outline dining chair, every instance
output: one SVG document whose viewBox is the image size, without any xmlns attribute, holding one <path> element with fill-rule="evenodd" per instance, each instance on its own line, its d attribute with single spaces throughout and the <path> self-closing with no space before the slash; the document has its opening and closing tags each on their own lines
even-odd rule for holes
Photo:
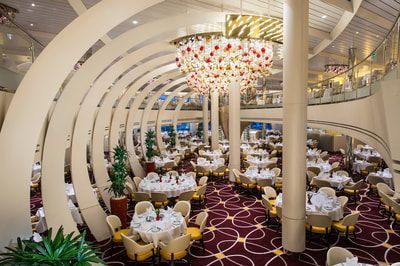
<svg viewBox="0 0 400 266">
<path fill-rule="evenodd" d="M 273 187 L 269 186 L 265 186 L 263 189 L 264 193 L 268 199 L 268 200 L 272 206 L 275 206 L 275 202 L 277 195 L 277 193 Z"/>
<path fill-rule="evenodd" d="M 190 161 L 190 163 L 193 169 L 193 171 L 197 172 L 197 164 L 192 161 Z"/>
<path fill-rule="evenodd" d="M 324 214 L 309 214 L 306 218 L 306 228 L 309 233 L 309 242 L 311 242 L 313 233 L 314 234 L 325 235 L 325 239 L 327 240 L 327 244 L 329 244 L 328 241 L 329 234 L 331 233 L 332 221 L 332 219 L 328 216 Z"/>
<path fill-rule="evenodd" d="M 203 234 L 205 229 L 208 217 L 209 216 L 207 212 L 204 211 L 198 214 L 194 223 L 195 224 L 198 226 L 194 227 L 188 227 L 187 229 L 187 233 L 191 235 L 191 240 L 194 241 L 200 241 L 200 242 L 202 246 L 203 250 L 205 250 Z"/>
<path fill-rule="evenodd" d="M 376 166 L 372 164 L 373 165 L 369 165 L 364 168 L 366 169 L 362 169 L 360 172 L 360 173 L 363 178 L 363 179 L 367 179 L 365 178 L 371 173 L 376 172 L 377 168 Z"/>
<path fill-rule="evenodd" d="M 385 183 L 384 179 L 381 177 L 375 174 L 371 174 L 373 173 L 369 174 L 366 180 L 368 184 L 369 190 L 369 192 L 372 192 L 377 191 L 377 184 L 380 183 Z"/>
<path fill-rule="evenodd" d="M 166 244 L 162 242 L 159 243 L 160 249 L 159 253 L 160 259 L 161 262 L 161 258 L 167 261 L 171 262 L 172 265 L 175 265 L 175 260 L 180 260 L 184 258 L 188 255 L 188 250 L 190 246 L 191 242 L 191 236 L 190 234 L 186 234 L 172 240 L 167 244 Z M 189 255 L 188 258 L 189 260 Z"/>
<path fill-rule="evenodd" d="M 355 211 L 347 215 L 342 219 L 338 221 L 333 222 L 332 225 L 333 228 L 340 233 L 344 233 L 347 240 L 349 233 L 353 234 L 355 241 L 356 239 L 356 234 L 355 229 L 356 231 L 356 226 L 360 213 L 359 211 Z"/>
<path fill-rule="evenodd" d="M 261 193 L 265 187 L 269 186 L 270 188 L 272 185 L 272 179 L 268 178 L 263 178 L 261 179 L 257 179 L 256 187 L 259 192 Z"/>
<path fill-rule="evenodd" d="M 201 186 L 193 195 L 193 200 L 197 201 L 199 204 L 200 206 L 203 203 L 206 198 L 206 192 L 207 184 L 205 184 Z"/>
<path fill-rule="evenodd" d="M 164 207 L 168 205 L 169 202 L 167 194 L 162 192 L 151 192 L 151 200 L 155 207 L 156 208 Z"/>
<path fill-rule="evenodd" d="M 206 184 L 207 184 L 208 180 L 208 176 L 203 176 L 199 179 L 198 183 L 198 187 L 200 187 Z"/>
<path fill-rule="evenodd" d="M 242 188 L 246 189 L 246 191 L 250 192 L 250 190 L 254 189 L 256 186 L 255 182 L 254 182 L 249 178 L 243 174 L 239 174 Z"/>
<path fill-rule="evenodd" d="M 227 167 L 228 166 L 222 165 L 216 168 L 216 169 L 212 171 L 212 176 L 217 177 L 218 179 L 218 177 L 223 179 L 226 173 Z"/>
<path fill-rule="evenodd" d="M 346 260 L 349 259 L 354 258 L 354 256 L 351 252 L 344 248 L 335 246 L 330 248 L 327 253 L 327 258 L 326 265 L 329 266 L 339 265 L 343 263 L 346 263 Z"/>
<path fill-rule="evenodd" d="M 170 162 L 166 162 L 161 168 L 161 170 L 165 173 L 173 170 L 176 166 L 175 162 L 173 161 L 168 161 Z"/>
<path fill-rule="evenodd" d="M 272 169 L 271 169 L 274 173 L 275 177 L 279 177 L 281 173 L 281 169 L 277 167 L 276 167 Z"/>
<path fill-rule="evenodd" d="M 336 199 L 340 202 L 340 204 L 343 209 L 344 212 L 345 210 L 345 209 L 347 206 L 348 200 L 349 200 L 347 196 L 340 196 Z"/>
<path fill-rule="evenodd" d="M 283 217 L 282 212 L 282 207 L 280 206 L 276 206 L 277 217 L 275 218 L 278 220 L 278 224 L 276 232 L 278 234 L 280 229 L 282 225 L 283 219 L 282 221 Z"/>
<path fill-rule="evenodd" d="M 189 217 L 191 212 L 191 205 L 189 201 L 180 201 L 176 203 L 173 209 L 176 213 L 177 212 L 181 213 L 185 221 L 187 225 L 189 221 Z"/>
<path fill-rule="evenodd" d="M 126 251 L 127 256 L 132 260 L 136 262 L 142 262 L 147 260 L 152 257 L 152 264 L 155 265 L 155 261 L 154 257 L 155 253 L 155 248 L 153 243 L 146 244 L 144 245 L 140 244 L 130 237 L 124 234 L 121 234 L 123 243 Z"/>
<path fill-rule="evenodd" d="M 313 172 L 317 177 L 321 171 L 322 170 L 318 167 L 315 167 L 311 166 L 306 168 L 308 169 L 306 170 Z"/>
<path fill-rule="evenodd" d="M 135 185 L 138 190 L 139 186 L 139 185 L 142 180 L 140 177 L 136 176 L 133 178 L 133 180 Z"/>
<path fill-rule="evenodd" d="M 267 163 L 266 168 L 268 168 L 270 170 L 274 168 L 277 168 L 277 164 L 273 162 L 268 164 Z"/>
<path fill-rule="evenodd" d="M 154 172 L 150 172 L 145 176 L 150 179 L 155 179 L 159 178 L 158 174 Z"/>
<path fill-rule="evenodd" d="M 106 222 L 108 226 L 110 234 L 112 238 L 112 243 L 121 243 L 122 241 L 122 234 L 128 235 L 129 233 L 129 228 L 123 229 L 121 227 L 122 225 L 120 220 L 118 216 L 114 215 L 110 215 L 106 217 Z M 133 235 L 134 238 L 138 239 L 138 237 L 137 235 Z"/>
<path fill-rule="evenodd" d="M 358 182 L 354 183 L 355 182 L 350 182 L 350 183 L 344 186 L 343 194 L 344 192 L 344 194 L 349 196 L 353 196 L 354 202 L 357 203 L 357 198 L 359 195 L 360 191 L 362 188 L 362 186 L 363 180 L 359 180 Z"/>
<path fill-rule="evenodd" d="M 321 180 L 316 177 L 314 177 L 313 182 L 312 182 L 314 186 L 318 188 L 322 188 L 325 187 L 330 188 L 331 186 L 330 182 L 325 180 Z"/>
<path fill-rule="evenodd" d="M 322 192 L 326 194 L 328 196 L 332 196 L 332 197 L 336 195 L 336 191 L 333 188 L 329 187 L 324 187 L 326 186 L 319 188 L 318 192 Z"/>
<path fill-rule="evenodd" d="M 150 195 L 148 193 L 144 192 L 135 192 L 134 191 L 133 196 L 134 201 L 138 203 L 138 202 L 147 201 L 151 201 Z"/>
<path fill-rule="evenodd" d="M 150 201 L 142 201 L 138 203 L 135 206 L 135 214 L 139 215 L 146 212 L 149 207 L 152 211 L 153 210 L 155 209 L 153 205 Z"/>
<path fill-rule="evenodd" d="M 196 170 L 197 172 L 197 176 L 201 177 L 204 176 L 208 176 L 209 174 L 209 169 L 206 167 L 201 165 L 197 165 Z"/>
<path fill-rule="evenodd" d="M 345 176 L 349 177 L 349 173 L 347 171 L 343 170 L 339 170 L 335 172 L 337 173 L 336 174 L 339 176 Z"/>
<path fill-rule="evenodd" d="M 232 171 L 235 177 L 235 186 L 237 187 L 241 186 L 240 174 L 241 174 L 239 170 L 234 168 L 233 170 L 232 168 Z"/>
<path fill-rule="evenodd" d="M 182 201 L 186 201 L 190 203 L 190 202 L 192 199 L 195 192 L 196 191 L 191 190 L 190 191 L 186 191 L 181 193 L 178 198 L 177 200 L 176 198 L 176 202 Z"/>
<path fill-rule="evenodd" d="M 277 216 L 277 212 L 276 207 L 272 206 L 272 204 L 270 203 L 268 198 L 266 194 L 262 195 L 262 202 L 261 202 L 265 209 L 266 217 L 267 217 L 266 221 L 267 227 L 269 227 L 270 219 L 272 218 L 276 218 Z"/>
<path fill-rule="evenodd" d="M 391 197 L 395 194 L 395 190 L 394 192 L 386 183 L 379 183 L 376 185 L 377 187 L 378 194 L 380 198 L 380 201 L 378 205 L 378 209 L 379 209 L 381 204 L 385 202 L 382 201 L 382 194 L 385 194 Z"/>
<path fill-rule="evenodd" d="M 136 192 L 133 184 L 128 181 L 126 181 L 125 184 L 125 189 L 127 190 L 128 194 L 129 195 L 127 195 L 130 201 L 131 204 L 134 199 L 134 193 Z"/>
<path fill-rule="evenodd" d="M 243 161 L 243 167 L 246 169 L 250 167 L 252 165 L 247 161 Z"/>
</svg>

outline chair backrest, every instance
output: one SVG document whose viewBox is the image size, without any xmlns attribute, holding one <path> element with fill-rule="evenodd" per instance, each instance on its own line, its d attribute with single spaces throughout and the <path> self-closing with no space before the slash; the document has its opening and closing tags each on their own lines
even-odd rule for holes
<svg viewBox="0 0 400 266">
<path fill-rule="evenodd" d="M 320 152 L 320 157 L 322 157 L 328 154 L 328 153 L 329 152 L 325 151 L 321 153 Z"/>
<path fill-rule="evenodd" d="M 347 206 L 348 200 L 349 200 L 347 196 L 340 196 L 337 198 L 341 205 L 344 210 Z"/>
<path fill-rule="evenodd" d="M 191 204 L 187 201 L 178 201 L 175 205 L 173 209 L 175 211 L 181 213 L 184 218 L 186 222 L 188 221 L 191 210 Z"/>
<path fill-rule="evenodd" d="M 133 178 L 133 180 L 136 186 L 136 188 L 139 188 L 139 184 L 142 180 L 140 177 L 136 176 Z"/>
<path fill-rule="evenodd" d="M 112 235 L 117 231 L 121 229 L 121 225 L 122 225 L 120 220 L 118 216 L 114 215 L 110 215 L 106 217 L 106 221 L 110 231 L 111 235 Z"/>
<path fill-rule="evenodd" d="M 277 164 L 275 163 L 270 163 L 266 165 L 266 168 L 270 169 L 270 170 L 274 168 L 277 168 Z"/>
<path fill-rule="evenodd" d="M 382 159 L 381 157 L 375 156 L 370 156 L 367 161 L 371 163 L 375 163 L 377 164 L 381 163 Z"/>
<path fill-rule="evenodd" d="M 155 179 L 159 178 L 158 174 L 154 172 L 149 172 L 147 175 L 148 178 L 151 179 Z"/>
<path fill-rule="evenodd" d="M 332 164 L 332 168 L 339 167 L 340 163 L 338 162 L 333 162 Z"/>
<path fill-rule="evenodd" d="M 168 200 L 168 198 L 166 194 L 162 192 L 151 192 L 151 200 L 154 202 L 164 202 Z"/>
<path fill-rule="evenodd" d="M 244 184 L 252 184 L 252 183 L 249 177 L 245 176 L 242 174 L 241 173 L 240 178 L 241 182 Z"/>
<path fill-rule="evenodd" d="M 133 184 L 128 181 L 126 182 L 125 183 L 125 187 L 130 195 L 134 195 L 132 194 L 137 191 L 135 189 L 133 185 Z"/>
<path fill-rule="evenodd" d="M 205 195 L 207 186 L 207 184 L 202 185 L 199 189 L 198 188 L 197 195 L 202 196 L 200 195 Z"/>
<path fill-rule="evenodd" d="M 232 171 L 234 174 L 236 179 L 239 179 L 240 177 L 240 171 L 237 169 L 232 169 Z"/>
<path fill-rule="evenodd" d="M 368 183 L 375 185 L 377 185 L 379 183 L 385 183 L 385 182 L 382 177 L 379 176 L 374 174 L 370 174 L 368 177 L 367 182 L 368 180 Z"/>
<path fill-rule="evenodd" d="M 313 178 L 317 176 L 314 172 L 307 170 L 306 174 L 309 182 L 311 182 Z"/>
<path fill-rule="evenodd" d="M 391 206 L 392 207 L 394 212 L 396 213 L 394 214 L 400 214 L 400 204 L 397 202 L 392 198 L 388 197 L 389 206 Z"/>
<path fill-rule="evenodd" d="M 179 197 L 179 201 L 189 201 L 189 202 L 191 201 L 193 197 L 194 191 L 190 190 L 192 191 L 187 191 L 180 194 Z"/>
<path fill-rule="evenodd" d="M 327 266 L 333 266 L 341 263 L 345 263 L 347 258 L 353 258 L 354 256 L 351 252 L 344 248 L 340 247 L 332 247 L 328 250 L 327 255 L 327 260 L 326 262 Z"/>
<path fill-rule="evenodd" d="M 124 234 L 121 234 L 122 240 L 127 253 L 134 254 L 140 254 L 145 252 L 149 250 L 148 249 L 147 244 L 146 247 L 145 247 L 139 244 L 134 240 L 131 238 L 130 238 Z"/>
<path fill-rule="evenodd" d="M 144 192 L 135 192 L 133 193 L 134 195 L 134 200 L 137 202 L 146 201 L 150 201 L 150 195 L 148 193 Z"/>
<path fill-rule="evenodd" d="M 203 186 L 203 185 L 207 184 L 208 180 L 208 176 L 203 176 L 199 179 L 198 184 L 199 186 Z"/>
<path fill-rule="evenodd" d="M 319 174 L 321 171 L 319 167 L 315 167 L 311 166 L 306 168 L 308 169 L 307 170 L 312 172 L 316 174 L 314 175 L 319 175 Z"/>
<path fill-rule="evenodd" d="M 199 226 L 200 232 L 204 232 L 206 225 L 208 217 L 208 213 L 203 211 L 204 212 L 199 213 L 196 218 L 195 223 L 195 224 Z"/>
<path fill-rule="evenodd" d="M 316 187 L 321 188 L 325 187 L 330 188 L 331 186 L 331 185 L 328 181 L 324 180 L 320 180 L 316 178 L 315 177 L 313 182 Z"/>
<path fill-rule="evenodd" d="M 308 224 L 311 226 L 324 227 L 328 228 L 331 227 L 332 223 L 332 219 L 328 216 L 327 215 L 315 214 L 309 214 L 306 219 Z"/>
<path fill-rule="evenodd" d="M 37 173 L 32 177 L 31 178 L 31 182 L 34 184 L 39 183 L 39 182 L 41 178 L 41 173 Z"/>
<path fill-rule="evenodd" d="M 333 188 L 329 187 L 323 187 L 319 188 L 318 192 L 322 192 L 329 196 L 334 196 L 336 195 L 336 191 Z"/>
<path fill-rule="evenodd" d="M 172 240 L 164 247 L 162 247 L 162 249 L 164 252 L 171 253 L 177 253 L 184 250 L 188 249 L 189 246 L 191 242 L 191 235 L 189 234 L 187 234 L 176 238 Z"/>
<path fill-rule="evenodd" d="M 270 202 L 267 200 L 269 200 L 267 196 L 268 195 L 263 194 L 262 196 L 262 200 L 261 202 L 263 206 L 264 206 L 266 210 L 272 210 L 272 206 Z"/>
<path fill-rule="evenodd" d="M 149 207 L 151 209 L 154 210 L 154 208 L 153 204 L 149 201 L 140 201 L 142 202 L 138 202 L 135 206 L 135 213 L 139 215 L 146 212 Z"/>
<path fill-rule="evenodd" d="M 339 150 L 342 155 L 345 155 L 346 153 L 344 149 L 340 148 Z"/>
<path fill-rule="evenodd" d="M 225 172 L 227 168 L 225 165 L 222 165 L 218 167 L 212 172 L 219 173 L 225 173 Z"/>
<path fill-rule="evenodd" d="M 336 174 L 340 176 L 347 176 L 348 178 L 349 174 L 347 171 L 343 170 L 339 170 L 335 172 L 337 173 Z"/>
<path fill-rule="evenodd" d="M 275 177 L 279 177 L 281 173 L 281 169 L 277 167 L 273 168 L 272 170 L 274 173 Z"/>
<path fill-rule="evenodd" d="M 177 171 L 171 170 L 173 171 L 168 171 L 167 173 L 168 175 L 172 175 L 174 177 L 179 176 L 179 173 Z"/>
<path fill-rule="evenodd" d="M 201 149 L 199 149 L 198 153 L 201 157 L 202 156 L 205 154 L 205 151 Z"/>
<path fill-rule="evenodd" d="M 360 213 L 359 211 L 355 211 L 347 215 L 343 218 L 342 224 L 345 226 L 352 226 L 356 225 L 357 222 L 360 215 Z"/>
<path fill-rule="evenodd" d="M 358 147 L 356 148 L 360 150 L 363 149 L 364 146 L 360 144 L 359 144 L 355 147 Z"/>
<path fill-rule="evenodd" d="M 383 193 L 390 196 L 394 195 L 395 192 L 385 183 L 378 183 L 377 185 L 377 189 L 380 196 L 381 194 L 382 193 Z"/>
<path fill-rule="evenodd" d="M 186 173 L 186 176 L 190 177 L 194 180 L 196 180 L 196 173 L 194 172 L 190 172 Z"/>
<path fill-rule="evenodd" d="M 275 198 L 277 197 L 277 193 L 275 189 L 274 188 L 270 186 L 267 186 L 263 188 L 264 192 L 264 193 L 267 197 L 268 199 Z"/>
<path fill-rule="evenodd" d="M 162 168 L 167 169 L 171 169 L 175 167 L 176 165 L 174 161 L 168 161 L 170 162 L 166 162 L 162 167 Z"/>
<path fill-rule="evenodd" d="M 358 190 L 362 188 L 362 186 L 363 180 L 359 180 L 358 182 L 354 183 L 355 184 L 350 187 L 349 188 L 353 190 Z"/>
<path fill-rule="evenodd" d="M 217 159 L 217 163 L 220 165 L 224 165 L 225 163 L 225 159 L 220 157 L 220 158 Z"/>
<path fill-rule="evenodd" d="M 247 168 L 249 169 L 246 170 L 254 171 L 258 171 L 258 167 L 254 165 L 253 165 Z"/>
<path fill-rule="evenodd" d="M 280 206 L 276 206 L 277 215 L 281 220 L 283 216 L 282 215 L 282 207 Z"/>
<path fill-rule="evenodd" d="M 257 185 L 262 186 L 260 187 L 272 186 L 272 179 L 267 178 L 263 178 L 261 179 L 257 179 Z"/>
<path fill-rule="evenodd" d="M 205 173 L 209 171 L 207 167 L 206 169 L 206 167 L 201 165 L 197 165 L 197 166 L 196 168 L 197 172 Z"/>
<path fill-rule="evenodd" d="M 243 164 L 244 168 L 247 168 L 251 166 L 249 162 L 245 161 L 243 161 Z"/>
<path fill-rule="evenodd" d="M 274 150 L 270 153 L 269 158 L 273 158 L 277 156 L 277 150 Z"/>
<path fill-rule="evenodd" d="M 197 167 L 197 165 L 192 161 L 190 161 L 190 163 L 192 166 L 194 171 L 196 171 Z"/>
</svg>

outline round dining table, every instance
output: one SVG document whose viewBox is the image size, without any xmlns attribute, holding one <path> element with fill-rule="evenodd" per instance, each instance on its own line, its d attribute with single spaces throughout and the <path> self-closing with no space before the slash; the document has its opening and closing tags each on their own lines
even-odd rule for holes
<svg viewBox="0 0 400 266">
<path fill-rule="evenodd" d="M 178 197 L 181 193 L 195 189 L 197 185 L 194 179 L 188 176 L 184 175 L 180 175 L 177 183 L 175 177 L 166 176 L 162 176 L 161 179 L 157 176 L 150 176 L 143 178 L 139 185 L 139 191 L 148 193 L 155 192 L 161 192 L 166 194 L 168 198 Z"/>
</svg>

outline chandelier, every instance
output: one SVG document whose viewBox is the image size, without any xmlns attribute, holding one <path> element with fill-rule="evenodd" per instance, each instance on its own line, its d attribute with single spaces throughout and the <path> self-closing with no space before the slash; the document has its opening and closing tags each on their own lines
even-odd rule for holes
<svg viewBox="0 0 400 266">
<path fill-rule="evenodd" d="M 324 66 L 326 74 L 327 73 L 329 73 L 338 74 L 347 71 L 349 66 L 345 64 L 328 64 Z"/>
<path fill-rule="evenodd" d="M 188 86 L 201 94 L 209 93 L 212 90 L 217 90 L 222 93 L 226 92 L 229 84 L 235 81 L 240 83 L 242 93 L 249 88 L 254 86 L 258 78 L 271 74 L 273 52 L 272 45 L 269 41 L 261 39 L 254 39 L 226 38 L 220 33 L 209 33 L 200 35 L 187 36 L 176 41 L 177 50 L 176 63 L 181 72 L 187 74 L 186 77 Z"/>
<path fill-rule="evenodd" d="M 8 24 L 10 23 L 10 19 L 13 20 L 15 19 L 16 13 L 20 12 L 16 9 L 7 5 L 0 3 L 0 23 L 1 25 Z"/>
</svg>

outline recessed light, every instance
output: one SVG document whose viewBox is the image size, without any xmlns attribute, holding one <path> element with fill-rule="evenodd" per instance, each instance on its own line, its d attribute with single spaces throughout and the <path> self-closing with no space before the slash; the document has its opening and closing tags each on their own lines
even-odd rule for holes
<svg viewBox="0 0 400 266">
<path fill-rule="evenodd" d="M 9 40 L 11 40 L 13 38 L 13 34 L 11 33 L 7 33 L 6 35 Z"/>
<path fill-rule="evenodd" d="M 34 7 L 36 6 L 35 3 L 32 3 L 31 6 Z"/>
<path fill-rule="evenodd" d="M 140 23 L 136 20 L 133 20 L 132 23 L 136 25 L 136 24 Z"/>
<path fill-rule="evenodd" d="M 356 33 L 357 34 L 359 34 L 358 30 Z"/>
<path fill-rule="evenodd" d="M 334 48 L 336 46 L 333 45 L 330 47 Z"/>
<path fill-rule="evenodd" d="M 376 38 L 379 38 L 381 36 L 377 35 L 376 34 Z"/>
<path fill-rule="evenodd" d="M 323 19 L 327 18 L 327 15 L 322 15 L 321 18 L 323 18 Z"/>
<path fill-rule="evenodd" d="M 33 27 L 35 25 L 32 23 L 30 23 L 30 26 Z"/>
</svg>

